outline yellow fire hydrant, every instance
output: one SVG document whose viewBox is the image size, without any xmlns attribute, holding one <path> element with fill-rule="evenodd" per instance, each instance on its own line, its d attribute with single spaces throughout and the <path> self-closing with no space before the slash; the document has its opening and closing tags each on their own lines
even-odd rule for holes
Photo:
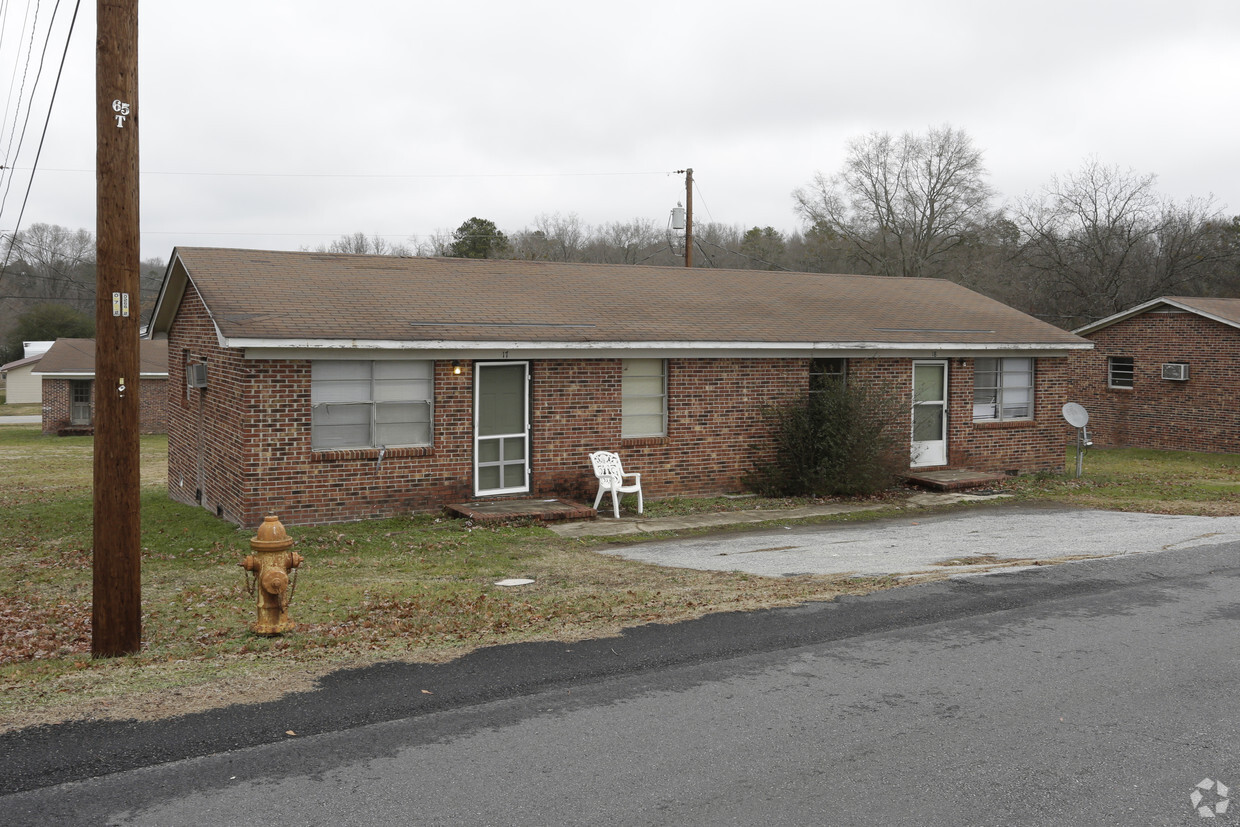
<svg viewBox="0 0 1240 827">
<path fill-rule="evenodd" d="M 240 564 L 247 574 L 247 588 L 250 594 L 256 596 L 257 620 L 250 628 L 258 635 L 279 635 L 294 628 L 295 624 L 288 615 L 288 607 L 296 587 L 296 570 L 305 559 L 301 554 L 289 550 L 295 541 L 287 535 L 284 527 L 276 515 L 268 515 L 250 542 L 253 553 L 247 556 Z M 289 572 L 293 572 L 293 579 L 290 586 Z"/>
</svg>

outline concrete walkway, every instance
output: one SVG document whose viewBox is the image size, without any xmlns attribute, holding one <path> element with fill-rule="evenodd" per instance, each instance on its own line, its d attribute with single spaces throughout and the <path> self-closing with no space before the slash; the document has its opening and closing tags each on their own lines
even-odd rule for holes
<svg viewBox="0 0 1240 827">
<path fill-rule="evenodd" d="M 0 416 L 0 425 L 19 424 L 41 424 L 42 420 L 40 415 L 23 415 L 21 416 Z"/>
</svg>

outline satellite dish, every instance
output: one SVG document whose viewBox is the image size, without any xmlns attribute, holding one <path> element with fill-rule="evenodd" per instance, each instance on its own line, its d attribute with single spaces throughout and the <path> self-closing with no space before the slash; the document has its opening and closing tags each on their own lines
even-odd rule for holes
<svg viewBox="0 0 1240 827">
<path fill-rule="evenodd" d="M 1089 415 L 1085 408 L 1077 403 L 1069 402 L 1064 405 L 1062 409 L 1063 416 L 1068 423 L 1076 428 L 1084 428 L 1088 423 L 1089 419 Z"/>
</svg>

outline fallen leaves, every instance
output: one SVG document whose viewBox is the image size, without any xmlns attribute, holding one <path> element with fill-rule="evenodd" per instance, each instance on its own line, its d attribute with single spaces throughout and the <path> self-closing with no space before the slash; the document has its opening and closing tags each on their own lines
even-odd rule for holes
<svg viewBox="0 0 1240 827">
<path fill-rule="evenodd" d="M 65 657 L 90 651 L 91 635 L 91 609 L 88 601 L 75 602 L 66 598 L 46 599 L 36 594 L 24 595 L 0 595 L 0 664 L 8 664 L 24 661 Z"/>
</svg>

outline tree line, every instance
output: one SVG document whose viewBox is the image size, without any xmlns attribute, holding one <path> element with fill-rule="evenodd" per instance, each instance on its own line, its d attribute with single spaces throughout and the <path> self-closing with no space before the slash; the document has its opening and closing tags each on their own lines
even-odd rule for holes
<svg viewBox="0 0 1240 827">
<path fill-rule="evenodd" d="M 1088 157 L 1078 169 L 1055 176 L 1039 190 L 1000 204 L 981 153 L 965 131 L 944 125 L 919 134 L 874 132 L 849 140 L 841 169 L 817 175 L 790 195 L 801 226 L 791 231 L 755 226 L 695 223 L 693 263 L 698 267 L 947 278 L 1068 330 L 1162 295 L 1240 296 L 1240 216 L 1225 216 L 1209 196 L 1176 201 L 1158 192 L 1156 176 L 1127 170 Z M 379 236 L 353 232 L 316 249 L 335 253 L 438 256 L 676 266 L 684 262 L 684 236 L 647 217 L 588 226 L 575 214 L 540 214 L 525 228 L 505 233 L 487 218 L 471 217 L 452 231 L 438 231 L 417 244 L 394 244 Z M 66 311 L 32 313 L 37 306 L 51 304 L 88 318 L 93 331 L 95 240 L 90 232 L 37 223 L 1 240 L 7 264 L 0 273 L 0 363 L 21 357 L 21 340 L 50 338 Z M 165 267 L 162 259 L 143 261 L 141 305 L 148 312 Z"/>
<path fill-rule="evenodd" d="M 802 226 L 794 231 L 706 223 L 694 226 L 694 264 L 699 267 L 759 269 L 943 278 L 954 281 L 1069 330 L 1163 295 L 1240 296 L 1240 216 L 1226 216 L 1208 196 L 1177 201 L 1158 192 L 1156 175 L 1125 170 L 1089 157 L 1075 170 L 1054 177 L 1038 191 L 999 205 L 980 151 L 965 131 L 942 125 L 920 134 L 872 132 L 849 141 L 843 167 L 831 174 L 819 173 L 791 195 Z M 347 236 L 323 249 L 330 251 L 635 264 L 682 264 L 684 238 L 646 218 L 589 227 L 574 214 L 538 215 L 532 226 L 507 234 L 486 218 L 471 217 L 451 233 L 440 233 L 414 248 L 393 247 L 377 237 Z"/>
<path fill-rule="evenodd" d="M 94 234 L 84 229 L 73 230 L 53 224 L 37 223 L 0 239 L 0 257 L 6 263 L 0 273 L 0 365 L 23 357 L 23 342 L 52 340 L 63 337 L 89 338 L 94 336 L 94 307 L 96 276 L 96 242 Z M 144 314 L 149 314 L 165 269 L 164 260 L 156 258 L 143 261 L 141 267 L 139 304 Z"/>
</svg>

